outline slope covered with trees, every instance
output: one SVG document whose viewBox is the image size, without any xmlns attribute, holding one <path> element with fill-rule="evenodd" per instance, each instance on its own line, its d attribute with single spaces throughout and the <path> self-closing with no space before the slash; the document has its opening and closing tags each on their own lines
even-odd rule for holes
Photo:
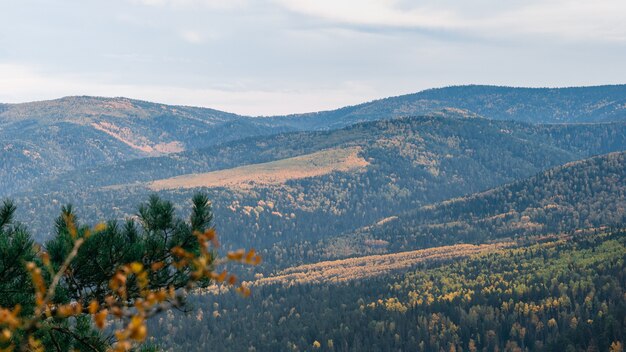
<svg viewBox="0 0 626 352">
<path fill-rule="evenodd" d="M 30 193 L 16 195 L 15 200 L 26 211 L 18 216 L 29 221 L 43 239 L 46 235 L 46 224 L 54 215 L 60 204 L 71 202 L 76 204 L 86 218 L 124 218 L 133 214 L 134 205 L 153 191 L 148 187 L 151 181 L 183 174 L 221 170 L 263 161 L 280 160 L 340 148 L 359 150 L 358 157 L 366 161 L 367 165 L 354 171 L 338 171 L 314 177 L 288 180 L 279 184 L 253 184 L 244 189 L 223 187 L 205 189 L 214 205 L 217 228 L 233 243 L 268 251 L 275 243 L 277 248 L 266 263 L 288 265 L 313 261 L 318 253 L 310 251 L 310 243 L 369 225 L 375 220 L 397 215 L 404 210 L 479 191 L 534 174 L 544 169 L 593 154 L 623 149 L 626 142 L 626 125 L 620 124 L 537 126 L 512 122 L 432 116 L 409 118 L 360 124 L 336 131 L 283 134 L 267 138 L 253 138 L 208 149 L 99 167 L 67 175 Z M 193 189 L 160 191 L 168 198 L 180 204 L 190 197 Z"/>
<path fill-rule="evenodd" d="M 383 99 L 335 110 L 278 117 L 272 118 L 277 122 L 301 129 L 324 129 L 341 127 L 360 122 L 431 113 L 443 109 L 463 109 L 468 114 L 477 114 L 487 118 L 501 120 L 514 120 L 535 123 L 588 123 L 612 121 L 624 121 L 626 117 L 626 85 L 565 88 L 518 88 L 494 86 L 473 85 L 469 86 L 456 86 L 426 90 L 416 93 Z"/>
<path fill-rule="evenodd" d="M 626 118 L 625 85 L 548 89 L 483 86 L 461 86 L 427 90 L 418 93 L 384 99 L 331 111 L 285 116 L 256 118 L 228 113 L 206 108 L 167 105 L 123 98 L 79 97 L 68 97 L 55 100 L 20 104 L 0 104 L 0 149 L 3 161 L 0 165 L 0 176 L 11 181 L 0 184 L 0 195 L 30 188 L 35 181 L 92 165 L 160 155 L 187 150 L 192 150 L 253 136 L 264 136 L 287 131 L 333 130 L 362 122 L 428 114 L 444 111 L 462 117 L 482 116 L 486 118 L 501 120 L 515 120 L 536 123 L 564 123 L 622 121 Z"/>
<path fill-rule="evenodd" d="M 392 249 L 458 242 L 471 243 L 506 237 L 521 237 L 531 234 L 544 234 L 605 226 L 616 226 L 626 223 L 626 152 L 619 152 L 570 163 L 538 174 L 532 177 L 476 194 L 422 207 L 418 210 L 400 215 L 397 220 L 367 229 L 360 234 L 365 237 L 388 241 Z"/>
<path fill-rule="evenodd" d="M 0 195 L 27 188 L 36 182 L 61 173 L 87 166 L 165 154 L 204 147 L 250 136 L 266 135 L 288 130 L 271 124 L 267 121 L 240 116 L 210 109 L 164 105 L 122 98 L 67 97 L 58 100 L 4 105 L 0 111 L 0 152 L 2 157 L 0 165 L 0 178 L 7 181 L 0 183 Z"/>
<path fill-rule="evenodd" d="M 171 350 L 203 350 L 207 348 L 218 351 L 243 350 L 356 351 L 519 351 L 527 350 L 564 351 L 620 351 L 625 340 L 626 292 L 626 234 L 622 230 L 596 234 L 588 233 L 571 237 L 557 237 L 515 248 L 477 255 L 465 260 L 421 264 L 414 272 L 346 282 L 303 283 L 287 287 L 279 284 L 256 286 L 249 300 L 239 300 L 214 290 L 192 299 L 197 308 L 188 316 L 172 313 L 150 325 L 161 332 L 157 341 Z"/>
</svg>

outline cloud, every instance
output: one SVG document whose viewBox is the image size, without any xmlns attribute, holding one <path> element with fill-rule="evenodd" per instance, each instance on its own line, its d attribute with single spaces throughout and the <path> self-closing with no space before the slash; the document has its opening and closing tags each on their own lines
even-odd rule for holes
<svg viewBox="0 0 626 352">
<path fill-rule="evenodd" d="M 532 86 L 552 86 L 624 83 L 626 50 L 626 21 L 622 20 L 626 4 L 616 0 L 595 0 L 591 2 L 576 0 L 332 0 L 113 0 L 109 2 L 79 1 L 68 7 L 47 5 L 37 0 L 25 0 L 4 7 L 0 14 L 0 103 L 57 98 L 64 95 L 82 95 L 125 96 L 168 103 L 198 105 L 247 114 L 272 114 L 322 110 L 443 85 L 477 83 Z M 81 24 L 82 31 L 75 31 L 75 23 Z"/>
<path fill-rule="evenodd" d="M 357 25 L 366 25 L 400 27 L 447 28 L 459 27 L 459 20 L 455 14 L 445 10 L 423 7 L 401 8 L 397 6 L 397 1 L 385 0 L 345 0 L 341 1 L 331 0 L 276 0 L 277 3 L 282 5 L 291 11 L 336 22 Z"/>
<path fill-rule="evenodd" d="M 248 2 L 247 0 L 131 0 L 132 2 L 148 6 L 179 8 L 187 8 L 191 7 L 196 8 L 218 9 L 223 10 L 239 9 L 247 6 Z"/>
<path fill-rule="evenodd" d="M 203 37 L 199 32 L 192 30 L 184 30 L 180 32 L 180 34 L 181 38 L 187 42 L 193 44 L 200 44 L 204 42 L 204 38 Z"/>
<path fill-rule="evenodd" d="M 554 35 L 567 40 L 626 41 L 626 22 L 623 15 L 626 11 L 626 2 L 618 0 L 600 0 L 588 1 L 572 0 L 566 1 L 560 0 L 530 2 L 523 6 L 506 11 L 495 16 L 484 23 L 485 28 L 501 28 L 506 29 L 510 32 L 544 34 Z"/>
<path fill-rule="evenodd" d="M 446 31 L 490 37 L 504 37 L 532 35 L 550 35 L 561 39 L 574 40 L 626 41 L 626 23 L 623 19 L 623 15 L 626 11 L 626 2 L 619 0 L 598 0 L 592 1 L 570 0 L 537 0 L 501 2 L 497 0 L 488 0 L 468 2 L 434 0 L 416 1 L 411 3 L 392 0 L 274 0 L 274 2 L 293 12 L 335 23 L 351 26 L 366 26 L 396 28 L 410 28 Z"/>
</svg>

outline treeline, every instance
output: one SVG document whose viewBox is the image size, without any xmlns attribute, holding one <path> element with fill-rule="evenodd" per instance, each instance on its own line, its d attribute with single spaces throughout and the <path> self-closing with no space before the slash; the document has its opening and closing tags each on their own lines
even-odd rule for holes
<svg viewBox="0 0 626 352">
<path fill-rule="evenodd" d="M 208 294 L 190 299 L 198 307 L 187 315 L 173 313 L 151 324 L 162 347 L 171 350 L 257 351 L 276 350 L 311 351 L 533 351 L 619 351 L 626 339 L 626 231 L 615 231 L 594 235 L 575 236 L 569 239 L 552 239 L 522 247 L 478 255 L 462 261 L 440 264 L 425 264 L 412 273 L 380 279 L 350 281 L 342 284 L 305 284 L 286 287 L 279 285 L 255 287 L 252 298 L 241 300 L 230 295 Z"/>
</svg>

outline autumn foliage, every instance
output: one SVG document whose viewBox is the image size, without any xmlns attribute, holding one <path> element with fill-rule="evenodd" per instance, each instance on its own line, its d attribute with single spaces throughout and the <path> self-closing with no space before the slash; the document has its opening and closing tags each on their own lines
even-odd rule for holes
<svg viewBox="0 0 626 352">
<path fill-rule="evenodd" d="M 229 253 L 222 259 L 217 257 L 218 242 L 215 230 L 211 226 L 212 214 L 208 197 L 196 194 L 193 198 L 191 215 L 187 221 L 178 218 L 171 203 L 154 196 L 141 206 L 135 219 L 129 219 L 122 227 L 116 222 L 101 223 L 93 227 L 80 225 L 71 206 L 64 207 L 61 216 L 57 219 L 55 236 L 43 246 L 34 243 L 23 226 L 12 222 L 15 206 L 6 200 L 0 212 L 0 304 L 5 308 L 0 308 L 0 351 L 86 350 L 95 351 L 127 351 L 136 349 L 146 338 L 148 334 L 146 322 L 150 317 L 172 308 L 184 309 L 186 293 L 213 283 L 221 283 L 233 286 L 246 297 L 250 290 L 242 285 L 237 286 L 237 278 L 221 268 L 228 261 L 256 265 L 262 260 L 253 250 Z"/>
</svg>

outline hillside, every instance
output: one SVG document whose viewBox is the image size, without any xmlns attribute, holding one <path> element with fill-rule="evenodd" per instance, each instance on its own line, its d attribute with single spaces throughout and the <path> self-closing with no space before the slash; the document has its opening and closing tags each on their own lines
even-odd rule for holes
<svg viewBox="0 0 626 352">
<path fill-rule="evenodd" d="M 397 271 L 406 270 L 420 263 L 429 262 L 450 261 L 482 253 L 494 252 L 500 249 L 513 246 L 514 242 L 500 242 L 494 243 L 477 245 L 463 244 L 381 255 L 372 255 L 332 261 L 327 261 L 287 268 L 267 277 L 261 278 L 253 282 L 253 286 L 278 284 L 285 286 L 300 284 L 344 283 L 349 281 L 360 280 L 378 276 L 385 276 Z"/>
<path fill-rule="evenodd" d="M 426 90 L 418 93 L 388 98 L 336 110 L 304 114 L 258 118 L 242 116 L 206 108 L 167 105 L 123 98 L 69 97 L 48 101 L 0 105 L 0 145 L 2 156 L 0 167 L 0 178 L 7 180 L 0 185 L 0 196 L 28 189 L 37 181 L 92 165 L 116 163 L 122 161 L 198 149 L 253 136 L 262 136 L 289 131 L 333 130 L 361 122 L 429 114 L 440 114 L 462 118 L 482 117 L 499 120 L 515 120 L 534 123 L 567 123 L 623 121 L 626 117 L 626 85 L 549 89 L 482 86 L 460 86 Z"/>
<path fill-rule="evenodd" d="M 565 88 L 519 88 L 492 86 L 472 85 L 470 86 L 457 86 L 425 90 L 417 93 L 383 99 L 335 110 L 278 117 L 272 119 L 278 123 L 285 124 L 300 129 L 330 129 L 349 125 L 358 122 L 426 114 L 443 109 L 463 109 L 466 115 L 477 114 L 487 118 L 501 120 L 514 120 L 533 123 L 583 123 L 617 121 L 624 121 L 626 117 L 626 85 Z"/>
<path fill-rule="evenodd" d="M 494 176 L 480 167 L 482 180 L 476 179 L 471 182 L 482 182 L 509 173 L 516 175 L 504 177 L 510 181 L 518 178 L 519 166 L 517 162 L 531 157 L 534 161 L 522 167 L 538 170 L 594 155 L 624 150 L 626 146 L 626 123 L 534 125 L 509 121 L 493 121 L 483 118 L 461 119 L 455 114 L 441 113 L 435 115 L 411 117 L 362 123 L 336 130 L 284 133 L 270 136 L 252 137 L 207 148 L 201 148 L 159 157 L 145 158 L 85 168 L 78 173 L 74 172 L 59 175 L 47 182 L 44 178 L 41 189 L 49 191 L 67 188 L 84 187 L 95 188 L 122 184 L 145 183 L 161 179 L 228 169 L 301 156 L 328 149 L 359 147 L 374 159 L 380 153 L 380 163 L 391 169 L 411 166 L 438 178 L 439 168 L 457 162 L 471 162 L 463 167 L 472 168 L 471 160 L 489 164 L 488 168 L 504 169 Z M 393 165 L 389 158 L 405 160 L 408 164 Z M 467 191 L 472 192 L 490 187 L 482 186 Z M 508 166 L 514 166 L 513 170 L 506 170 Z M 500 162 L 510 162 L 506 166 Z"/>
<path fill-rule="evenodd" d="M 570 163 L 554 168 L 531 177 L 486 191 L 422 207 L 413 211 L 408 211 L 391 221 L 368 227 L 333 241 L 365 251 L 364 241 L 385 241 L 390 251 L 425 246 L 456 243 L 480 243 L 486 240 L 508 237 L 522 237 L 530 235 L 555 233 L 607 226 L 619 226 L 626 223 L 626 152 L 619 152 Z M 328 247 L 327 242 L 319 247 Z"/>
<path fill-rule="evenodd" d="M 147 187 L 156 191 L 170 189 L 187 189 L 205 187 L 213 188 L 218 187 L 225 187 L 239 189 L 252 188 L 256 186 L 279 185 L 284 184 L 289 181 L 321 176 L 337 172 L 347 172 L 365 169 L 370 164 L 359 155 L 361 148 L 343 148 L 329 149 L 294 157 L 263 163 L 247 165 L 229 169 L 197 174 L 184 175 L 171 178 L 152 181 Z"/>
<path fill-rule="evenodd" d="M 136 158 L 155 156 L 213 145 L 250 136 L 264 135 L 289 130 L 271 125 L 266 121 L 239 116 L 210 109 L 166 105 L 121 98 L 68 97 L 56 100 L 19 104 L 4 104 L 0 110 L 0 144 L 2 159 L 0 166 L 0 177 L 3 181 L 0 186 L 0 196 L 30 187 L 33 183 L 58 174 L 86 166 L 112 163 Z"/>
<path fill-rule="evenodd" d="M 269 350 L 372 351 L 495 351 L 521 351 L 525 349 L 546 351 L 607 351 L 615 341 L 625 341 L 626 323 L 623 318 L 626 313 L 626 275 L 623 264 L 626 257 L 626 231 L 613 231 L 543 239 L 518 247 L 485 252 L 461 259 L 438 262 L 422 262 L 412 271 L 346 281 L 327 279 L 287 286 L 281 283 L 254 286 L 252 297 L 244 301 L 228 293 L 219 295 L 209 292 L 189 299 L 199 307 L 191 314 L 174 313 L 151 323 L 157 341 L 174 350 L 200 351 L 208 348 L 218 351 Z"/>
<path fill-rule="evenodd" d="M 496 121 L 478 118 L 466 119 L 442 116 L 428 116 L 364 123 L 333 131 L 290 133 L 231 142 L 210 148 L 86 169 L 61 176 L 53 180 L 54 184 L 45 183 L 14 197 L 19 207 L 18 216 L 29 223 L 39 237 L 45 237 L 51 223 L 62 204 L 73 203 L 83 218 L 124 218 L 136 212 L 135 206 L 158 188 L 163 197 L 174 200 L 182 209 L 193 193 L 202 190 L 213 200 L 217 229 L 233 247 L 243 246 L 258 248 L 266 259 L 266 267 L 292 265 L 350 255 L 345 249 L 352 246 L 334 245 L 321 250 L 314 246 L 321 239 L 334 238 L 343 233 L 350 233 L 377 220 L 400 214 L 406 210 L 481 191 L 533 175 L 543 170 L 592 155 L 626 149 L 626 124 L 562 125 L 539 126 L 507 121 Z M 372 251 L 388 250 L 388 246 L 378 246 L 374 243 L 364 245 Z"/>
</svg>

